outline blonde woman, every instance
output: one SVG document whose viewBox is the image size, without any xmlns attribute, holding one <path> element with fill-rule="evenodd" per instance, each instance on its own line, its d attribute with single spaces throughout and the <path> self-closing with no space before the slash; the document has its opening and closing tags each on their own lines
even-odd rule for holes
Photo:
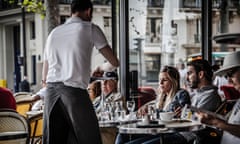
<svg viewBox="0 0 240 144">
<path fill-rule="evenodd" d="M 180 75 L 178 71 L 175 67 L 169 66 L 163 66 L 159 74 L 159 84 L 158 91 L 159 89 L 159 94 L 156 100 L 150 102 L 144 105 L 143 107 L 138 110 L 138 114 L 143 115 L 144 115 L 148 112 L 147 111 L 146 107 L 148 107 L 148 105 L 156 105 L 156 108 L 161 111 L 173 111 L 177 112 L 176 115 L 179 115 L 180 109 L 186 104 L 190 104 L 191 102 L 189 94 L 186 90 L 180 88 Z"/>
<path fill-rule="evenodd" d="M 153 105 L 155 107 L 160 111 L 172 111 L 176 112 L 175 116 L 180 116 L 181 110 L 182 107 L 186 104 L 191 104 L 191 102 L 189 94 L 186 90 L 182 89 L 180 89 L 180 75 L 178 71 L 175 67 L 169 66 L 163 66 L 159 74 L 159 88 L 158 86 L 159 93 L 158 97 L 154 100 L 144 105 L 137 111 L 137 116 L 141 117 L 147 114 L 149 106 Z M 128 143 L 138 144 L 147 140 L 153 139 L 155 138 L 159 138 L 158 134 L 153 136 L 151 135 L 131 135 L 131 142 Z M 129 140 L 129 136 L 127 135 L 122 134 L 118 134 L 116 139 L 115 144 L 120 144 L 125 143 Z"/>
</svg>

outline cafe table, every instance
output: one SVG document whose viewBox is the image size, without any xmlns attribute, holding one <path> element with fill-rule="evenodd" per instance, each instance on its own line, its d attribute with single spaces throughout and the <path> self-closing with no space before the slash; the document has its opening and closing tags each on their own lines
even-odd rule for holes
<svg viewBox="0 0 240 144">
<path fill-rule="evenodd" d="M 114 144 L 117 132 L 118 132 L 118 128 L 117 127 L 121 125 L 135 123 L 139 120 L 115 120 L 117 121 L 110 120 L 106 120 L 104 121 L 99 121 L 100 132 L 101 134 L 102 140 L 104 144 Z"/>
<path fill-rule="evenodd" d="M 143 124 L 142 122 L 138 122 L 129 124 L 123 125 L 118 126 L 118 131 L 119 133 L 132 135 L 133 134 L 147 134 L 154 135 L 159 134 L 161 138 L 161 135 L 169 133 L 181 132 L 186 131 L 195 131 L 204 128 L 204 126 L 198 121 L 189 120 L 173 119 L 175 120 L 167 121 L 162 121 L 160 120 L 156 122 L 156 121 L 151 122 L 147 124 Z M 160 141 L 164 141 L 161 139 L 160 139 Z"/>
<path fill-rule="evenodd" d="M 35 111 L 29 111 L 25 113 L 29 116 L 31 116 L 43 113 L 43 110 L 39 110 Z"/>
</svg>

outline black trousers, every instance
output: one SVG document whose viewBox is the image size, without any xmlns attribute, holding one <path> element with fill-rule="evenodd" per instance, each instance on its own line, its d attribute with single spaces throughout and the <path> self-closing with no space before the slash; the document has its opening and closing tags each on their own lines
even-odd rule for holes
<svg viewBox="0 0 240 144">
<path fill-rule="evenodd" d="M 62 83 L 50 83 L 47 87 L 47 94 L 44 100 L 45 104 L 44 109 L 44 127 L 43 140 L 43 144 L 102 144 L 100 132 L 97 119 L 92 103 L 86 90 L 66 86 Z"/>
</svg>

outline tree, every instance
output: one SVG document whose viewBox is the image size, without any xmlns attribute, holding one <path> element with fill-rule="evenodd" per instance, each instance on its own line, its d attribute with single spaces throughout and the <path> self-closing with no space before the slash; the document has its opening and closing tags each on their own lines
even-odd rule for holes
<svg viewBox="0 0 240 144">
<path fill-rule="evenodd" d="M 25 8 L 27 12 L 32 12 L 40 14 L 42 19 L 45 17 L 45 12 L 46 10 L 44 5 L 42 1 L 43 0 L 3 0 L 6 1 L 10 4 L 12 4 L 18 2 L 18 3 L 20 6 Z"/>
<path fill-rule="evenodd" d="M 47 23 L 48 29 L 48 33 L 54 28 L 58 25 L 59 25 L 59 10 L 58 6 L 59 2 L 58 0 L 45 0 L 45 1 L 43 4 L 43 0 L 3 0 L 10 4 L 14 4 L 14 3 L 18 2 L 18 3 L 21 7 L 26 9 L 27 12 L 32 12 L 40 14 L 42 19 L 46 18 L 44 17 L 46 16 Z M 45 6 L 44 4 L 45 3 Z"/>
<path fill-rule="evenodd" d="M 48 33 L 50 33 L 52 29 L 59 25 L 59 9 L 58 4 L 59 6 L 59 1 L 57 0 L 45 0 L 46 10 L 46 17 L 48 29 Z"/>
</svg>

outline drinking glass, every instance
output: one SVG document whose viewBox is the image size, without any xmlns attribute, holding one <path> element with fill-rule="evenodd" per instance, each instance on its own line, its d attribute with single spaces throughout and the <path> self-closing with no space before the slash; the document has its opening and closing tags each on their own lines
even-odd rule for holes
<svg viewBox="0 0 240 144">
<path fill-rule="evenodd" d="M 133 119 L 133 114 L 135 107 L 135 101 L 131 100 L 132 101 L 127 101 L 127 104 L 126 105 L 129 112 L 130 119 Z"/>
</svg>

